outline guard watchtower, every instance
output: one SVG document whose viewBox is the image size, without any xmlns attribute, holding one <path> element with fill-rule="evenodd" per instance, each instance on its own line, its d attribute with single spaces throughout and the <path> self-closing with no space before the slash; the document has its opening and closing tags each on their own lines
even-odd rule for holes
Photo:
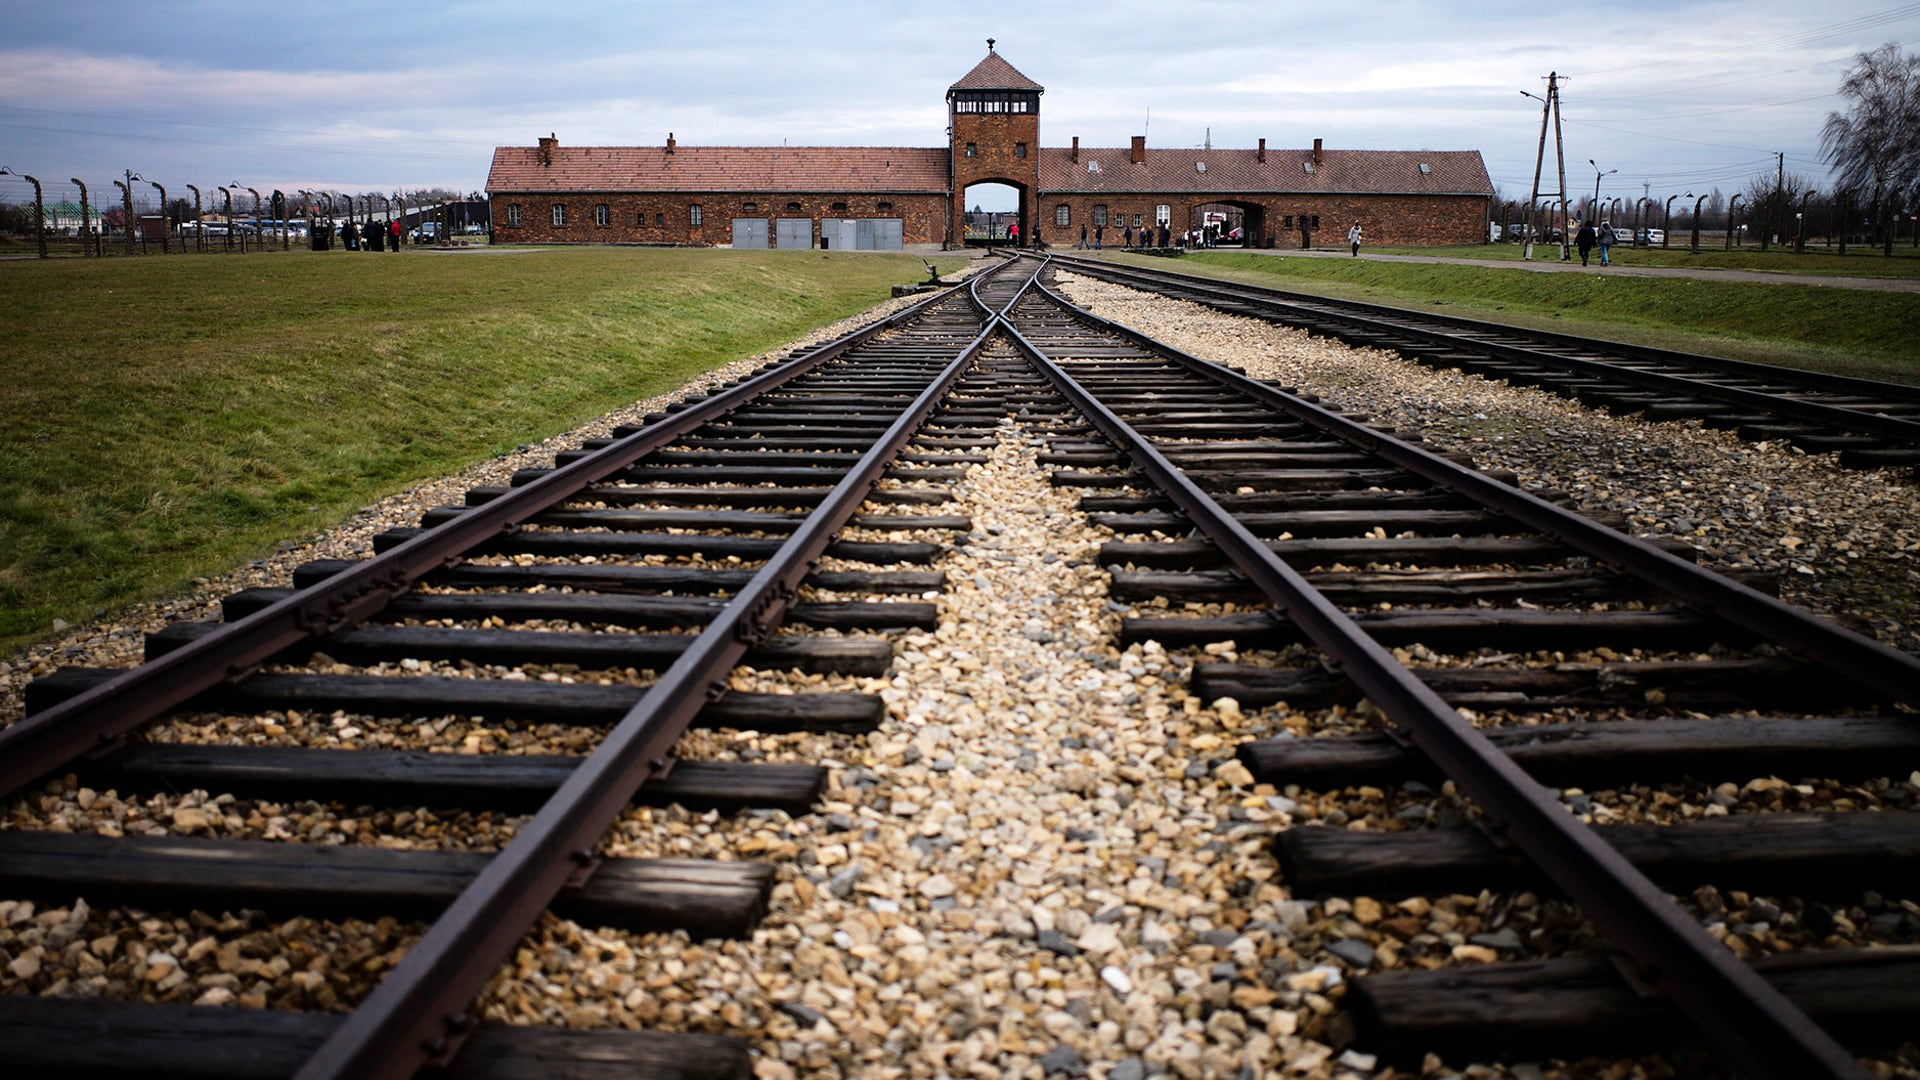
<svg viewBox="0 0 1920 1080">
<path fill-rule="evenodd" d="M 1038 183 L 1039 139 L 1039 99 L 1045 88 L 1022 74 L 993 51 L 994 39 L 988 38 L 989 53 L 976 67 L 949 88 L 947 95 L 952 173 L 951 236 L 956 243 L 965 238 L 966 188 L 977 183 L 1004 183 L 1019 191 L 1018 220 L 1023 238 L 1032 237 L 1030 208 Z"/>
</svg>

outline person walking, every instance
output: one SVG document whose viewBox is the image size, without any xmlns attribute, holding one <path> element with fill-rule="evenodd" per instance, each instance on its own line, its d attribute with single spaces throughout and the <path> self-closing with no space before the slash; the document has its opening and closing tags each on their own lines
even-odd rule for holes
<svg viewBox="0 0 1920 1080">
<path fill-rule="evenodd" d="M 1351 249 L 1352 256 L 1357 257 L 1363 235 L 1361 225 L 1356 221 L 1348 231 L 1347 239 Z"/>
<path fill-rule="evenodd" d="M 1010 246 L 1018 248 L 1019 244 L 1019 227 L 1016 221 L 1009 224 L 1007 231 L 1007 236 Z"/>
<path fill-rule="evenodd" d="M 1584 220 L 1575 237 L 1575 245 L 1579 252 L 1583 267 L 1589 266 L 1589 255 L 1597 240 L 1597 234 L 1591 223 Z"/>
<path fill-rule="evenodd" d="M 1088 247 L 1088 243 L 1087 226 L 1083 223 L 1080 232 L 1078 248 L 1083 250 Z"/>
<path fill-rule="evenodd" d="M 1616 242 L 1616 234 L 1609 220 L 1603 219 L 1600 223 L 1597 233 L 1597 239 L 1600 255 L 1600 259 L 1602 267 L 1610 265 L 1609 251 L 1611 246 Z"/>
<path fill-rule="evenodd" d="M 398 218 L 388 221 L 388 232 L 390 244 L 390 250 L 396 252 L 400 251 L 402 229 Z"/>
<path fill-rule="evenodd" d="M 1094 232 L 1094 250 L 1101 250 L 1103 238 L 1104 226 L 1096 224 Z"/>
</svg>

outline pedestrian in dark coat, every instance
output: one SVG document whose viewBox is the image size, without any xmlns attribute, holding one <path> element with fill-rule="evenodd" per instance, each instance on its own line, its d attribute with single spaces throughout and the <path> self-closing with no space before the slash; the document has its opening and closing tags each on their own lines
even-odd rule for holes
<svg viewBox="0 0 1920 1080">
<path fill-rule="evenodd" d="M 341 238 L 346 249 L 350 251 L 359 251 L 359 230 L 356 223 L 350 219 L 341 227 Z"/>
<path fill-rule="evenodd" d="M 1578 249 L 1583 267 L 1588 265 L 1589 255 L 1597 240 L 1596 232 L 1590 222 L 1584 221 L 1575 236 L 1575 245 Z"/>
</svg>

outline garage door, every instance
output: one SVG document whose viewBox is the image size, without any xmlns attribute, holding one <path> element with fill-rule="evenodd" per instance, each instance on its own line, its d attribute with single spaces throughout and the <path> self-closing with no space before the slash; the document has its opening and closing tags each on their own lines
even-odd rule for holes
<svg viewBox="0 0 1920 1080">
<path fill-rule="evenodd" d="M 857 250 L 903 250 L 903 219 L 857 219 L 856 246 Z"/>
<path fill-rule="evenodd" d="M 858 222 L 854 219 L 821 219 L 819 226 L 822 248 L 841 251 L 857 250 L 858 238 Z"/>
<path fill-rule="evenodd" d="M 732 246 L 736 249 L 766 249 L 768 245 L 768 221 L 764 219 L 734 218 L 732 222 Z"/>
<path fill-rule="evenodd" d="M 813 224 L 811 218 L 781 218 L 776 220 L 776 247 L 785 250 L 808 249 L 812 247 Z"/>
</svg>

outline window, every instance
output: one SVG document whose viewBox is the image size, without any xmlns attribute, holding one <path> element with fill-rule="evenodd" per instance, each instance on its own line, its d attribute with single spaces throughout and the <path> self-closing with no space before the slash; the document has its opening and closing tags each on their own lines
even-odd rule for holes
<svg viewBox="0 0 1920 1080">
<path fill-rule="evenodd" d="M 702 204 L 689 204 L 689 224 L 692 226 L 700 226 L 702 223 Z"/>
<path fill-rule="evenodd" d="M 744 202 L 742 205 L 743 212 L 748 213 L 752 213 L 757 211 L 757 202 Z"/>
<path fill-rule="evenodd" d="M 610 225 L 610 208 L 608 204 L 603 203 L 595 205 L 594 214 L 595 226 L 606 226 Z"/>
<path fill-rule="evenodd" d="M 1143 222 L 1143 218 L 1141 214 L 1137 214 L 1132 215 L 1132 225 L 1137 228 L 1142 226 Z"/>
<path fill-rule="evenodd" d="M 1171 219 L 1171 209 L 1169 204 L 1161 204 L 1156 206 L 1155 211 L 1155 220 L 1158 225 L 1164 227 L 1170 225 Z"/>
<path fill-rule="evenodd" d="M 798 213 L 801 209 L 801 203 L 794 201 L 790 201 L 786 203 L 786 211 L 790 213 Z"/>
<path fill-rule="evenodd" d="M 893 204 L 889 201 L 881 201 L 876 204 L 879 212 L 890 212 L 893 208 Z M 845 204 L 835 204 L 836 209 L 845 210 Z"/>
<path fill-rule="evenodd" d="M 1025 159 L 1028 155 L 1028 151 L 1027 144 L 1023 142 L 1015 143 L 1015 157 L 1019 159 Z"/>
<path fill-rule="evenodd" d="M 551 208 L 552 224 L 556 227 L 564 227 L 566 223 L 566 210 L 564 204 L 553 204 Z"/>
<path fill-rule="evenodd" d="M 1089 160 L 1087 164 L 1087 171 L 1090 173 L 1098 173 L 1101 171 L 1100 166 L 1097 160 Z"/>
<path fill-rule="evenodd" d="M 656 213 L 656 220 L 655 224 L 658 226 L 664 226 L 664 213 Z"/>
<path fill-rule="evenodd" d="M 977 156 L 977 144 L 969 141 L 965 146 L 965 157 L 972 158 Z"/>
<path fill-rule="evenodd" d="M 832 211 L 839 213 L 845 213 L 848 208 L 848 204 L 843 201 L 836 201 L 831 204 Z M 882 203 L 882 209 L 887 208 L 890 204 Z"/>
<path fill-rule="evenodd" d="M 1093 222 L 1096 227 L 1104 227 L 1108 222 L 1108 208 L 1103 204 L 1093 206 Z"/>
<path fill-rule="evenodd" d="M 1311 228 L 1318 229 L 1320 225 L 1320 220 L 1319 215 L 1311 215 Z"/>
<path fill-rule="evenodd" d="M 507 207 L 507 223 L 509 227 L 520 227 L 522 223 L 522 206 L 519 204 L 509 204 Z"/>
<path fill-rule="evenodd" d="M 1283 228 L 1290 229 L 1293 227 L 1294 221 L 1293 215 L 1289 214 L 1284 216 L 1283 221 Z"/>
<path fill-rule="evenodd" d="M 1066 204 L 1061 204 L 1056 207 L 1054 219 L 1056 227 L 1064 227 L 1070 225 L 1070 207 Z"/>
</svg>

